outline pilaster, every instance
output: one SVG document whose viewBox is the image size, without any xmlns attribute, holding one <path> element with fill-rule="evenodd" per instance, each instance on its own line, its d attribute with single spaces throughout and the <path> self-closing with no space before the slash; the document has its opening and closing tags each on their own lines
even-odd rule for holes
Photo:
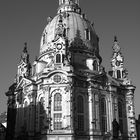
<svg viewBox="0 0 140 140">
<path fill-rule="evenodd" d="M 134 99 L 134 93 L 135 87 L 130 85 L 128 87 L 127 85 L 126 98 L 126 107 L 127 117 L 128 131 L 128 139 L 131 140 L 137 140 L 136 127 L 135 118 L 135 114 Z"/>
<path fill-rule="evenodd" d="M 89 134 L 92 135 L 93 135 L 93 102 L 92 93 L 92 89 L 93 88 L 89 87 L 88 92 L 88 98 L 89 112 Z"/>
</svg>

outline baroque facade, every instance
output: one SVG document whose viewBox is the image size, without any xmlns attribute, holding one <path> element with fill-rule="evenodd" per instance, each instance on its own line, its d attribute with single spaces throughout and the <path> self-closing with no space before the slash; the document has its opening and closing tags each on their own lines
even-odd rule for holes
<svg viewBox="0 0 140 140">
<path fill-rule="evenodd" d="M 135 120 L 134 97 L 135 85 L 134 87 L 128 77 L 128 73 L 124 66 L 124 59 L 122 55 L 121 50 L 116 37 L 114 39 L 114 43 L 112 49 L 113 53 L 111 61 L 111 71 L 106 72 L 102 64 L 102 59 L 99 52 L 99 39 L 94 29 L 94 25 L 87 20 L 84 14 L 81 14 L 81 9 L 79 5 L 79 0 L 59 0 L 59 6 L 57 14 L 54 18 L 49 17 L 41 38 L 39 58 L 38 56 L 31 66 L 26 42 L 21 57 L 20 62 L 18 66 L 17 75 L 13 84 L 6 93 L 8 97 L 8 104 L 7 137 L 11 139 L 22 139 L 53 140 L 108 140 L 120 138 L 124 140 L 137 140 Z"/>
</svg>

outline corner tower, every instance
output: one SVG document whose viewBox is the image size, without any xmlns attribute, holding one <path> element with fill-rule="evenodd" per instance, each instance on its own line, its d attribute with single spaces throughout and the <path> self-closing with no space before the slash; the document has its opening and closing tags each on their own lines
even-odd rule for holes
<svg viewBox="0 0 140 140">
<path fill-rule="evenodd" d="M 109 73 L 112 77 L 118 81 L 121 86 L 119 87 L 118 88 L 118 98 L 117 96 L 118 104 L 118 119 L 120 126 L 120 130 L 122 134 L 122 136 L 125 140 L 126 135 L 129 139 L 136 140 L 137 135 L 136 132 L 135 112 L 134 97 L 134 92 L 136 87 L 132 84 L 132 82 L 128 77 L 128 72 L 124 66 L 124 57 L 122 56 L 121 49 L 118 42 L 116 35 L 114 38 L 114 44 L 112 48 L 113 48 L 113 53 L 111 61 L 112 72 L 111 70 Z M 122 92 L 123 94 L 121 95 L 120 93 Z M 123 120 L 127 120 L 126 122 Z M 123 124 L 128 123 L 125 125 Z"/>
</svg>

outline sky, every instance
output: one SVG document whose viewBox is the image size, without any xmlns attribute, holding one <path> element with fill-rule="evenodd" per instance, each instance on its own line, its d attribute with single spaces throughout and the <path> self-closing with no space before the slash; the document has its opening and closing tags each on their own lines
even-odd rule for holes
<svg viewBox="0 0 140 140">
<path fill-rule="evenodd" d="M 35 57 L 39 55 L 40 41 L 42 33 L 47 23 L 47 17 L 54 17 L 56 14 L 58 6 L 58 0 L 0 0 L 0 65 L 1 63 L 0 70 L 0 113 L 7 110 L 7 97 L 5 96 L 5 92 L 8 91 L 9 86 L 13 83 L 15 76 L 17 72 L 17 67 L 19 63 L 21 53 L 23 49 L 25 41 L 28 43 L 28 50 L 30 55 L 30 59 L 31 63 L 35 60 Z M 140 4 L 140 0 L 80 0 L 80 7 L 82 8 L 82 12 L 86 14 L 88 19 L 92 22 L 94 22 L 95 30 L 98 35 L 100 40 L 99 44 L 100 50 L 100 54 L 103 59 L 102 65 L 105 67 L 106 71 L 110 70 L 111 66 L 110 64 L 112 53 L 113 40 L 115 35 L 118 37 L 118 41 L 120 46 L 125 60 L 124 65 L 128 70 L 129 74 L 129 78 L 132 79 L 133 84 L 136 86 L 135 95 L 135 102 L 136 118 L 140 111 L 140 63 L 139 65 L 140 57 Z"/>
</svg>

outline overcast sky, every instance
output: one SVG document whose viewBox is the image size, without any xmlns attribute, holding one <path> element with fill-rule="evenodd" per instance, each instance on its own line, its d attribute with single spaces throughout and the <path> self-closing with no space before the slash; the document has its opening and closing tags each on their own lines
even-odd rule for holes
<svg viewBox="0 0 140 140">
<path fill-rule="evenodd" d="M 7 96 L 6 98 L 5 93 L 13 82 L 17 71 L 17 66 L 19 62 L 21 53 L 24 46 L 24 42 L 28 42 L 28 48 L 30 55 L 30 59 L 32 63 L 37 55 L 38 56 L 39 52 L 41 35 L 47 23 L 47 17 L 50 16 L 54 17 L 56 14 L 58 6 L 58 0 L 0 0 L 0 66 L 0 112 L 6 111 Z M 134 85 L 137 87 L 135 93 L 135 99 L 136 117 L 140 112 L 140 63 L 139 65 L 140 57 L 140 4 L 140 0 L 80 0 L 80 4 L 83 13 L 86 13 L 87 17 L 90 21 L 94 21 L 95 25 L 95 29 L 100 39 L 100 53 L 103 59 L 103 67 L 104 65 L 107 72 L 110 68 L 110 62 L 112 54 L 112 48 L 114 35 L 117 35 L 120 47 L 122 48 L 122 53 L 125 59 L 125 66 L 128 70 L 130 79 L 132 79 Z"/>
</svg>

